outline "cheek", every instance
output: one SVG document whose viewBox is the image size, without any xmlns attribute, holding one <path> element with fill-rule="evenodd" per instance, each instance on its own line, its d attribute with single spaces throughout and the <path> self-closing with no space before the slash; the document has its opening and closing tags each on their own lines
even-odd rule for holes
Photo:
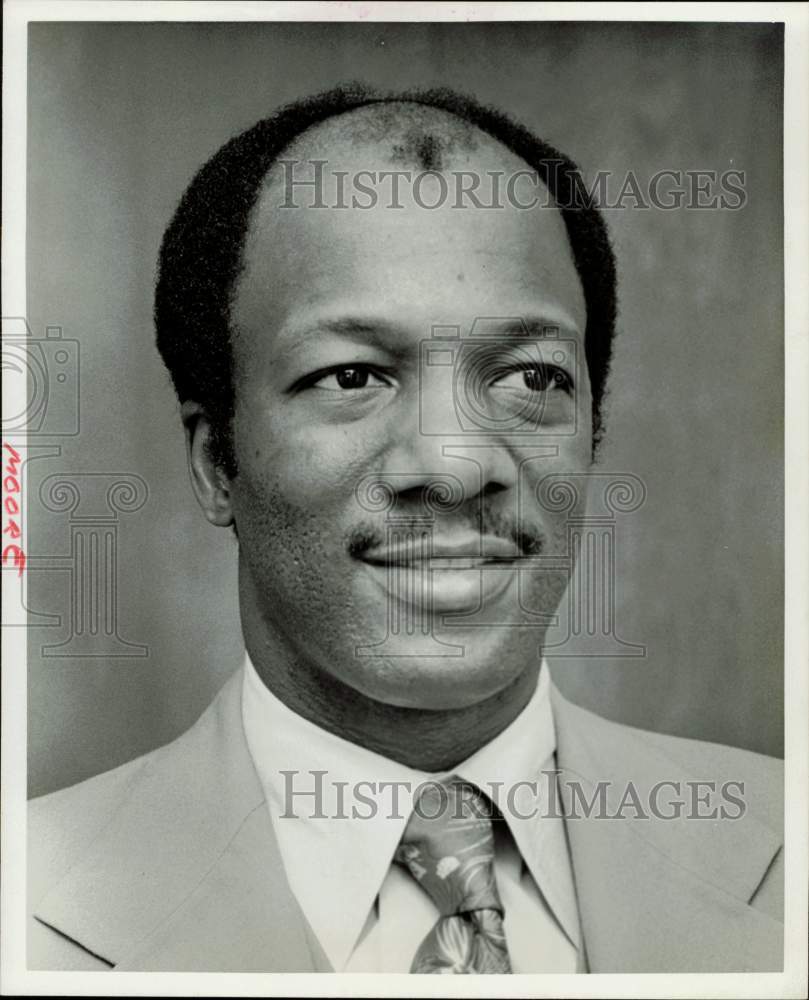
<svg viewBox="0 0 809 1000">
<path fill-rule="evenodd" d="M 516 505 L 521 529 L 529 533 L 533 530 L 541 533 L 544 554 L 570 558 L 570 532 L 572 527 L 580 523 L 587 511 L 587 492 L 590 468 L 590 435 L 577 434 L 566 437 L 558 436 L 545 442 L 558 450 L 555 455 L 533 456 L 529 447 L 518 455 L 521 464 Z M 543 580 L 552 584 L 552 590 L 557 591 L 560 585 L 557 574 L 548 569 L 536 575 L 532 582 Z"/>
<path fill-rule="evenodd" d="M 254 420 L 247 431 L 237 426 L 236 455 L 240 473 L 233 482 L 232 497 L 236 524 L 245 557 L 260 575 L 299 580 L 316 592 L 327 577 L 332 580 L 344 572 L 349 535 L 369 517 L 356 500 L 356 487 L 376 459 L 373 447 L 355 430 L 353 435 L 340 428 L 305 428 Z"/>
<path fill-rule="evenodd" d="M 343 506 L 353 498 L 354 490 L 374 456 L 372 446 L 362 436 L 345 428 L 296 426 L 284 421 L 266 418 L 250 422 L 246 420 L 236 427 L 236 455 L 240 474 L 256 493 L 273 494 L 282 501 L 314 511 Z"/>
</svg>

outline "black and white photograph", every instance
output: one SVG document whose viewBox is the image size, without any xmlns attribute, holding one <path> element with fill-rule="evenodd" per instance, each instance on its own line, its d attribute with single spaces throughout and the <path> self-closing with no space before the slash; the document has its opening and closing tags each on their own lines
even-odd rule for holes
<svg viewBox="0 0 809 1000">
<path fill-rule="evenodd" d="M 788 4 L 575 4 L 15 2 L 4 7 L 3 454 L 3 991 L 29 995 L 572 996 L 805 996 L 807 961 L 807 220 L 807 6 Z M 430 975 L 501 977 L 434 982 Z"/>
</svg>

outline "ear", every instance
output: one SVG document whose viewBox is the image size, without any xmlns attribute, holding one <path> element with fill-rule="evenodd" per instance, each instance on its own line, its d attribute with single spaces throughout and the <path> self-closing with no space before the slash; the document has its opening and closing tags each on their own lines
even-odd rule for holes
<svg viewBox="0 0 809 1000">
<path fill-rule="evenodd" d="M 233 522 L 229 479 L 213 460 L 210 453 L 211 423 L 203 408 L 197 402 L 187 401 L 182 404 L 181 415 L 185 430 L 187 459 L 193 490 L 207 520 L 213 525 L 225 527 L 230 526 Z"/>
</svg>

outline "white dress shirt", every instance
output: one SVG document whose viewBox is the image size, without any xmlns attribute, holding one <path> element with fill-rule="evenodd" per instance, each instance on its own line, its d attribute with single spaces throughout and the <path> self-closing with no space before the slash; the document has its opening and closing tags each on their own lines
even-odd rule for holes
<svg viewBox="0 0 809 1000">
<path fill-rule="evenodd" d="M 244 668 L 242 712 L 247 744 L 265 793 L 290 887 L 335 972 L 408 972 L 415 952 L 440 915 L 437 908 L 409 873 L 391 860 L 413 809 L 414 795 L 422 783 L 455 774 L 481 788 L 501 810 L 506 822 L 495 822 L 495 874 L 505 913 L 504 928 L 514 973 L 581 971 L 580 934 L 574 885 L 563 819 L 539 807 L 536 788 L 518 783 L 547 781 L 555 760 L 555 735 L 549 695 L 549 672 L 543 662 L 535 693 L 520 715 L 495 738 L 450 772 L 436 774 L 415 770 L 327 732 L 289 709 L 263 684 L 248 656 Z"/>
</svg>

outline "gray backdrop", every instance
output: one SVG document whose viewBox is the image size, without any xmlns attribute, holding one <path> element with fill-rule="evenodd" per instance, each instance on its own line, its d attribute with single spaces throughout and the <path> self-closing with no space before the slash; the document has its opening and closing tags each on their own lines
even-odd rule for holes
<svg viewBox="0 0 809 1000">
<path fill-rule="evenodd" d="M 59 439 L 62 454 L 29 463 L 27 488 L 32 539 L 29 608 L 41 616 L 29 633 L 30 792 L 40 794 L 117 765 L 174 737 L 193 721 L 240 658 L 233 540 L 205 523 L 190 493 L 176 404 L 152 342 L 151 297 L 156 254 L 163 228 L 192 172 L 226 139 L 284 102 L 346 80 L 361 79 L 383 88 L 447 84 L 507 109 L 582 164 L 589 177 L 600 169 L 647 178 L 660 169 L 745 169 L 748 201 L 743 211 L 619 210 L 607 212 L 621 269 L 621 309 L 602 469 L 639 476 L 648 491 L 642 508 L 616 521 L 616 628 L 624 640 L 647 646 L 645 658 L 554 660 L 554 679 L 569 697 L 612 718 L 651 729 L 782 753 L 782 379 L 782 56 L 780 28 L 768 26 L 583 24 L 204 24 L 35 24 L 29 31 L 28 321 L 37 338 L 51 325 L 79 343 L 80 435 Z M 101 631 L 75 642 L 78 576 L 69 557 L 105 504 L 93 491 L 116 473 L 140 476 L 149 494 L 140 509 L 107 511 L 104 531 L 117 531 L 117 636 L 149 652 L 140 658 Z M 83 509 L 46 509 L 38 491 L 57 472 L 79 484 Z"/>
</svg>

